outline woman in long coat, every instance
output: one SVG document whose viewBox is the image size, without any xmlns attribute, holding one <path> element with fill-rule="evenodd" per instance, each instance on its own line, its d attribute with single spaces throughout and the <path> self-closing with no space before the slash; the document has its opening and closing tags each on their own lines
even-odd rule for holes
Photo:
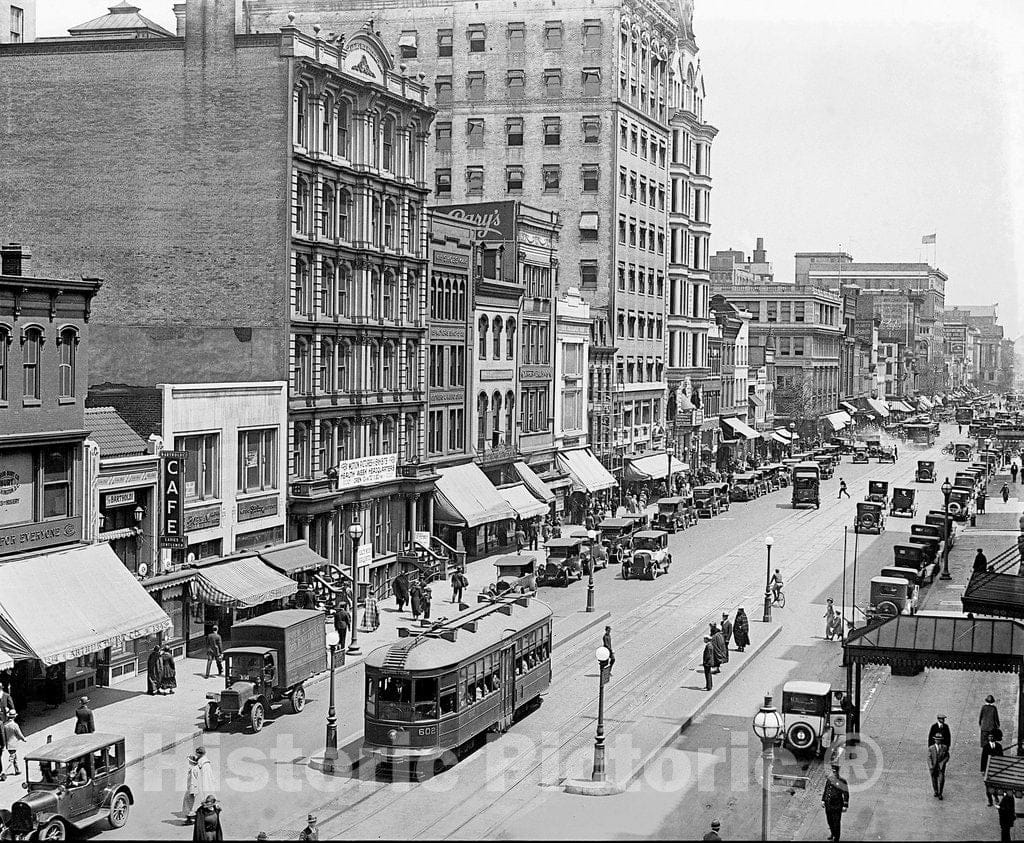
<svg viewBox="0 0 1024 843">
<path fill-rule="evenodd" d="M 392 587 L 399 613 L 404 610 L 405 605 L 409 598 L 409 583 L 407 575 L 402 573 L 395 577 L 392 583 Z"/>
<path fill-rule="evenodd" d="M 422 590 L 418 580 L 411 584 L 409 592 L 411 612 L 414 620 L 417 620 L 422 610 Z"/>
<path fill-rule="evenodd" d="M 222 841 L 224 837 L 220 819 L 221 807 L 217 805 L 215 796 L 209 795 L 197 809 L 195 818 L 193 840 L 198 842 L 207 841 Z"/>
<path fill-rule="evenodd" d="M 736 612 L 733 628 L 733 635 L 737 650 L 742 652 L 746 646 L 750 643 L 749 634 L 749 622 L 747 617 L 743 608 L 738 608 Z"/>
<path fill-rule="evenodd" d="M 163 677 L 163 661 L 160 646 L 156 644 L 148 657 L 147 662 L 147 691 L 149 695 L 155 695 L 161 692 Z"/>
<path fill-rule="evenodd" d="M 161 691 L 169 694 L 173 694 L 177 685 L 176 678 L 176 667 L 173 656 L 169 648 L 165 647 L 161 649 L 161 666 L 162 670 L 161 687 Z"/>
</svg>

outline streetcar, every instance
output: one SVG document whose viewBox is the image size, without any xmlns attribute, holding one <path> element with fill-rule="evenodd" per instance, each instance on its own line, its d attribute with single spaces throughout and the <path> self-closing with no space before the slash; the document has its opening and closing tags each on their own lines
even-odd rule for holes
<svg viewBox="0 0 1024 843">
<path fill-rule="evenodd" d="M 524 595 L 497 597 L 480 595 L 476 605 L 449 619 L 442 619 L 425 630 L 399 629 L 399 641 L 373 650 L 365 660 L 364 750 L 376 760 L 391 768 L 408 766 L 410 775 L 422 780 L 457 759 L 459 754 L 489 731 L 504 732 L 521 713 L 536 705 L 551 684 L 552 610 L 545 603 Z"/>
</svg>

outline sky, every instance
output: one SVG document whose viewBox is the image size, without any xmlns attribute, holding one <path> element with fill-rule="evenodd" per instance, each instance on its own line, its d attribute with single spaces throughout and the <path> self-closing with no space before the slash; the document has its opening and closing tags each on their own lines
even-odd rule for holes
<svg viewBox="0 0 1024 843">
<path fill-rule="evenodd" d="M 712 152 L 712 250 L 737 248 L 749 253 L 762 235 L 778 280 L 792 280 L 794 252 L 844 249 L 859 261 L 928 261 L 948 274 L 947 304 L 999 304 L 999 319 L 1012 339 L 1024 332 L 1024 99 L 1024 0 L 696 0 L 695 28 L 706 85 L 704 117 L 719 130 Z M 65 35 L 67 27 L 101 15 L 115 0 L 39 0 L 38 35 Z M 135 0 L 145 15 L 174 31 L 170 0 Z M 936 234 L 936 247 L 921 246 L 922 235 Z"/>
</svg>

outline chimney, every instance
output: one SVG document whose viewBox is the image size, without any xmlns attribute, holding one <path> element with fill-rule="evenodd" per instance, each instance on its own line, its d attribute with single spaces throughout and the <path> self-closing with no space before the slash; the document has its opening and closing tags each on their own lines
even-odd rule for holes
<svg viewBox="0 0 1024 843">
<path fill-rule="evenodd" d="M 18 276 L 23 275 L 31 258 L 31 254 L 20 244 L 13 243 L 0 246 L 0 274 Z"/>
<path fill-rule="evenodd" d="M 212 58 L 225 59 L 233 57 L 236 22 L 240 16 L 241 0 L 189 0 L 185 3 L 184 32 L 186 40 L 186 63 L 197 62 L 202 65 Z"/>
<path fill-rule="evenodd" d="M 176 18 L 176 35 L 179 37 L 184 37 L 185 33 L 186 3 L 175 3 L 173 6 L 173 11 Z"/>
<path fill-rule="evenodd" d="M 756 237 L 756 247 L 753 254 L 753 263 L 767 263 L 766 255 L 766 251 L 764 248 L 764 241 L 763 237 Z"/>
</svg>

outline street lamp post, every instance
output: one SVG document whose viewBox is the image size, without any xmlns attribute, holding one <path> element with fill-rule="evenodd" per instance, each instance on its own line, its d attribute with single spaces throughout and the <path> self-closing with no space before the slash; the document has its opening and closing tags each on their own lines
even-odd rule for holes
<svg viewBox="0 0 1024 843">
<path fill-rule="evenodd" d="M 780 717 L 773 703 L 772 696 L 766 694 L 764 703 L 753 719 L 752 727 L 755 734 L 762 742 L 763 779 L 762 784 L 762 827 L 761 840 L 766 841 L 770 840 L 770 815 L 771 805 L 770 801 L 775 742 L 782 733 L 783 725 Z"/>
<path fill-rule="evenodd" d="M 330 651 L 330 671 L 329 704 L 327 716 L 325 748 L 323 769 L 325 774 L 333 774 L 335 770 L 335 763 L 338 758 L 338 745 L 337 722 L 335 702 L 335 683 L 336 655 L 340 640 L 338 631 L 332 625 L 327 632 L 327 641 Z"/>
<path fill-rule="evenodd" d="M 944 527 L 943 560 L 943 569 L 939 579 L 946 580 L 951 580 L 952 578 L 948 568 L 949 558 L 950 530 L 949 513 L 949 504 L 952 487 L 947 476 L 940 488 L 944 498 L 944 514 L 945 518 Z"/>
<path fill-rule="evenodd" d="M 605 782 L 604 710 L 604 686 L 606 682 L 607 670 L 611 654 L 606 647 L 602 646 L 596 649 L 595 653 L 599 666 L 599 698 L 598 717 L 594 748 L 594 760 L 591 781 L 596 782 Z"/>
<path fill-rule="evenodd" d="M 763 622 L 768 623 L 772 622 L 772 614 L 771 610 L 772 606 L 771 579 L 771 553 L 774 540 L 773 536 L 766 536 L 765 543 L 767 552 L 766 569 L 766 581 Z"/>
<path fill-rule="evenodd" d="M 794 451 L 794 447 L 797 427 L 794 421 L 788 424 L 788 429 L 790 433 L 789 452 L 790 458 L 792 458 Z"/>
<path fill-rule="evenodd" d="M 349 525 L 348 531 L 352 544 L 351 583 L 351 635 L 350 644 L 346 651 L 348 655 L 357 656 L 361 653 L 357 640 L 358 624 L 357 620 L 358 610 L 358 593 L 357 589 L 358 575 L 358 550 L 361 537 L 363 533 L 363 526 L 358 520 Z"/>
<path fill-rule="evenodd" d="M 588 582 L 586 600 L 586 613 L 593 613 L 595 609 L 594 570 L 595 564 L 594 554 L 592 549 L 590 558 L 588 564 Z"/>
</svg>

